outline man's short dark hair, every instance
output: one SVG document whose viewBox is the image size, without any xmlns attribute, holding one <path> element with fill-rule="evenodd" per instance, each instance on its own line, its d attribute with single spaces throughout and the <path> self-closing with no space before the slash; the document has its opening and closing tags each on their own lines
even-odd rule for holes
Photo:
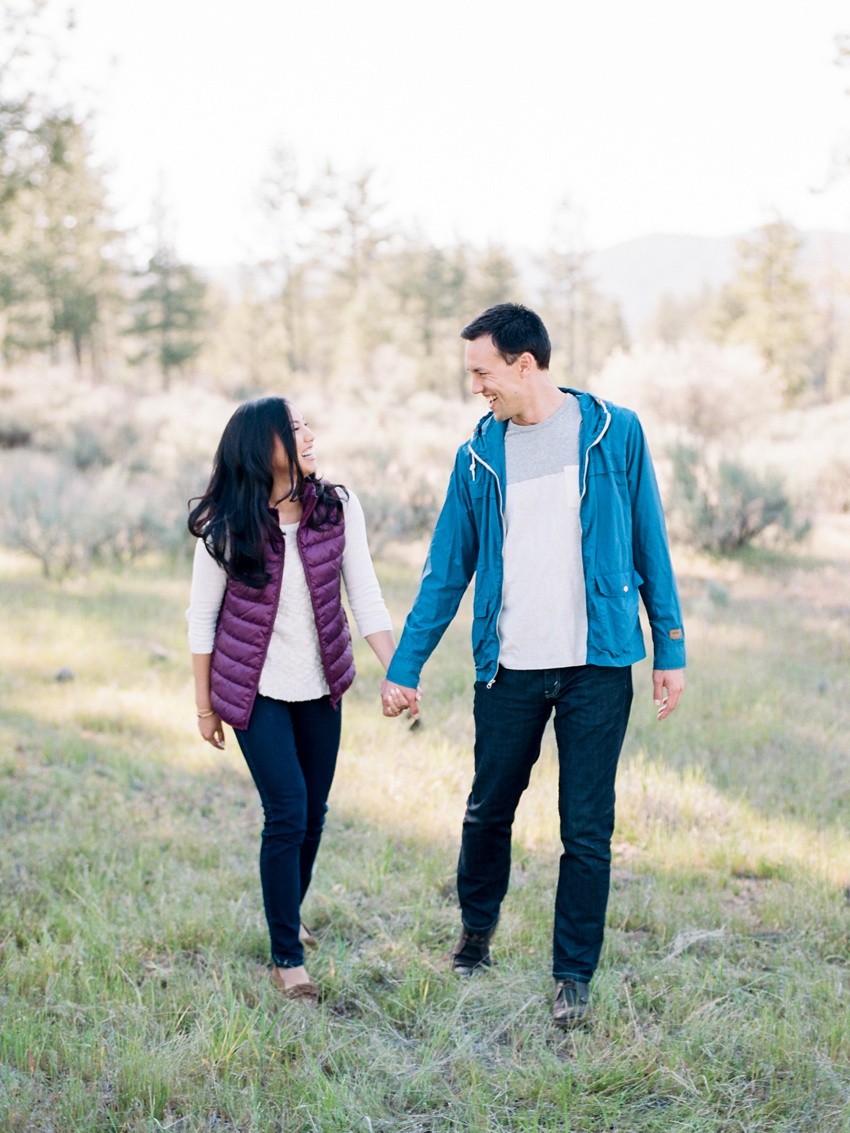
<svg viewBox="0 0 850 1133">
<path fill-rule="evenodd" d="M 501 303 L 489 308 L 462 329 L 461 338 L 470 341 L 489 335 L 499 353 L 508 365 L 512 365 L 521 354 L 527 352 L 531 354 L 541 370 L 548 370 L 551 356 L 551 344 L 548 333 L 540 317 L 533 311 L 522 305 L 514 303 Z"/>
</svg>

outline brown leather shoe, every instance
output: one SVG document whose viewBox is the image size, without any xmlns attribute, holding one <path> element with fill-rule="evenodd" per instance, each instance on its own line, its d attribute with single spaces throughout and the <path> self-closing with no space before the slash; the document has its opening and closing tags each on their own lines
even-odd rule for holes
<svg viewBox="0 0 850 1133">
<path fill-rule="evenodd" d="M 273 966 L 270 976 L 271 981 L 277 990 L 288 1000 L 304 1002 L 307 1006 L 314 1006 L 318 1003 L 319 991 L 317 985 L 310 980 L 289 986 L 285 984 L 279 968 Z"/>
<path fill-rule="evenodd" d="M 569 978 L 557 980 L 553 1008 L 553 1022 L 560 1028 L 571 1029 L 587 1019 L 589 1012 L 589 982 Z"/>
<path fill-rule="evenodd" d="M 451 960 L 451 969 L 456 975 L 469 976 L 477 971 L 490 967 L 491 963 L 489 944 L 495 932 L 495 926 L 483 933 L 475 933 L 470 931 L 462 925 L 460 935 L 450 954 Z"/>
</svg>

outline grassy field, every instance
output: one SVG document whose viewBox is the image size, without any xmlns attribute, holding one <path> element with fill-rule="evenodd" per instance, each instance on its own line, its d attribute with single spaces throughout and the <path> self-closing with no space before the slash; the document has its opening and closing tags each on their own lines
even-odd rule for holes
<svg viewBox="0 0 850 1133">
<path fill-rule="evenodd" d="M 219 754 L 196 738 L 183 618 L 188 581 L 163 569 L 46 583 L 24 559 L 0 559 L 0 1027 L 0 1128 L 5 1133 L 238 1130 L 242 1133 L 446 1131 L 850 1130 L 850 597 L 850 564 L 837 544 L 796 559 L 680 563 L 691 658 L 687 699 L 665 725 L 655 724 L 647 662 L 635 670 L 637 696 L 619 780 L 614 876 L 604 957 L 594 987 L 592 1024 L 566 1035 L 550 1025 L 550 932 L 558 853 L 555 758 L 550 734 L 517 819 L 513 875 L 490 973 L 462 983 L 448 973 L 444 955 L 458 928 L 453 876 L 462 811 L 471 773 L 469 622 L 460 617 L 427 670 L 423 727 L 415 731 L 379 715 L 376 664 L 360 649 L 360 678 L 345 702 L 343 750 L 315 882 L 304 914 L 322 940 L 310 969 L 323 988 L 318 1012 L 278 1001 L 267 979 L 267 945 L 256 865 L 261 809 L 232 736 Z M 388 564 L 381 572 L 398 627 L 415 588 L 415 572 Z"/>
</svg>

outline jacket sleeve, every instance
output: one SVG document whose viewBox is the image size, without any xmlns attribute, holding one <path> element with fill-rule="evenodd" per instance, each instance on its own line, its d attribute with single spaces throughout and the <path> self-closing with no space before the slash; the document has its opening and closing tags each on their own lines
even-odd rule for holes
<svg viewBox="0 0 850 1133">
<path fill-rule="evenodd" d="M 475 572 L 478 553 L 478 536 L 469 496 L 466 445 L 458 453 L 444 503 L 434 531 L 416 599 L 406 621 L 400 641 L 387 673 L 388 679 L 400 685 L 411 688 L 417 687 L 422 669 L 455 615 L 462 598 Z"/>
<path fill-rule="evenodd" d="M 677 587 L 671 562 L 665 521 L 652 460 L 643 430 L 636 416 L 631 417 L 627 450 L 627 477 L 632 506 L 633 558 L 636 570 L 643 580 L 640 591 L 650 624 L 654 651 L 654 668 L 658 670 L 685 668 L 686 656 L 683 622 Z"/>
</svg>

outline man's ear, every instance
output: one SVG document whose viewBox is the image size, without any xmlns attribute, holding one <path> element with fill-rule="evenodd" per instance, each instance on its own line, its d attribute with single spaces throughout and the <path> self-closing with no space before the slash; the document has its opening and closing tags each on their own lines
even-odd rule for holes
<svg viewBox="0 0 850 1133">
<path fill-rule="evenodd" d="M 532 371 L 537 368 L 536 360 L 530 352 L 523 352 L 518 359 L 520 376 L 524 378 L 529 376 Z"/>
</svg>

